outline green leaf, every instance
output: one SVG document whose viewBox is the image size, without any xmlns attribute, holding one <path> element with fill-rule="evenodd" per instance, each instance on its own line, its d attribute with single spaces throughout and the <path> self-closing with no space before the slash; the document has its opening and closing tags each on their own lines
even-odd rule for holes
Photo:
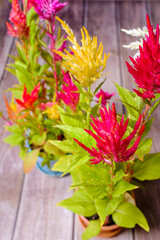
<svg viewBox="0 0 160 240">
<path fill-rule="evenodd" d="M 55 127 L 59 128 L 67 134 L 72 138 L 75 138 L 76 139 L 88 147 L 90 147 L 96 145 L 96 143 L 95 139 L 86 132 L 85 131 L 84 129 L 76 127 L 74 127 L 67 125 L 59 125 L 55 126 Z"/>
<path fill-rule="evenodd" d="M 68 167 L 62 176 L 68 173 L 69 172 L 73 171 L 74 169 L 87 162 L 88 162 L 90 157 L 82 152 L 78 152 L 78 153 L 74 155 L 73 163 L 72 161 L 69 167 Z"/>
<path fill-rule="evenodd" d="M 75 127 L 84 128 L 85 124 L 84 125 L 82 118 L 80 121 L 80 116 L 76 115 L 63 114 L 63 112 L 60 116 L 63 124 L 64 123 L 65 125 L 69 125 Z"/>
<path fill-rule="evenodd" d="M 5 142 L 12 145 L 10 146 L 12 147 L 16 145 L 21 145 L 21 144 L 24 140 L 24 136 L 20 134 L 12 134 L 8 136 L 4 139 L 4 143 Z"/>
<path fill-rule="evenodd" d="M 96 212 L 95 204 L 91 197 L 89 196 L 85 190 L 79 189 L 78 190 L 74 192 L 73 196 L 58 203 L 57 206 L 61 206 L 77 214 L 82 215 L 88 217 L 92 216 L 97 213 Z"/>
<path fill-rule="evenodd" d="M 114 222 L 118 225 L 122 227 L 129 228 L 134 228 L 137 223 L 141 227 L 148 232 L 149 231 L 149 227 L 146 219 L 142 212 L 134 205 L 128 202 L 124 202 L 120 204 L 112 215 Z"/>
<path fill-rule="evenodd" d="M 160 153 L 155 153 L 153 154 L 148 154 L 148 155 L 144 157 L 144 161 L 142 162 L 138 160 L 136 162 L 134 166 L 133 167 L 133 177 L 134 177 L 139 180 L 143 181 L 146 180 L 150 180 L 159 179 L 160 177 Z"/>
<path fill-rule="evenodd" d="M 47 137 L 46 132 L 42 132 L 44 133 L 42 135 L 36 134 L 33 135 L 30 141 L 30 144 L 38 145 L 39 146 L 43 145 L 46 139 L 46 135 Z"/>
<path fill-rule="evenodd" d="M 103 198 L 107 193 L 107 188 L 110 180 L 109 179 L 110 176 L 108 171 L 108 167 L 101 166 L 100 164 L 95 166 L 92 166 L 84 164 L 79 167 L 81 181 L 82 182 L 78 185 L 83 186 L 93 199 L 97 198 L 98 199 Z"/>
<path fill-rule="evenodd" d="M 156 102 L 155 103 L 151 109 L 149 110 L 147 118 L 149 118 L 155 110 L 159 105 L 160 103 L 160 99 Z"/>
<path fill-rule="evenodd" d="M 97 87 L 94 92 L 93 95 L 94 96 L 104 83 L 105 82 L 107 78 L 105 78 Z"/>
<path fill-rule="evenodd" d="M 68 154 L 64 156 L 63 156 L 60 158 L 59 159 L 54 165 L 52 169 L 54 171 L 56 171 L 65 172 L 68 167 L 70 166 L 73 161 L 74 157 L 72 154 Z"/>
<path fill-rule="evenodd" d="M 41 49 L 41 57 L 50 65 L 48 66 L 54 67 L 52 66 L 53 58 L 47 51 L 46 51 Z"/>
<path fill-rule="evenodd" d="M 93 220 L 89 221 L 89 223 L 87 227 L 84 231 L 82 235 L 82 239 L 84 240 L 88 240 L 93 237 L 98 235 L 100 233 L 101 229 L 100 221 L 98 218 L 97 220 Z"/>
<path fill-rule="evenodd" d="M 147 138 L 147 139 L 142 140 L 140 143 L 136 152 L 137 157 L 142 161 L 143 161 L 144 157 L 144 155 L 149 153 L 151 150 L 152 144 L 152 140 L 151 138 Z"/>
<path fill-rule="evenodd" d="M 49 143 L 57 147 L 63 151 L 64 152 L 69 153 L 73 153 L 79 151 L 80 147 L 78 146 L 77 145 L 74 141 L 70 140 L 67 140 L 69 139 L 63 141 L 57 140 L 49 140 Z"/>
<path fill-rule="evenodd" d="M 101 227 L 104 224 L 106 217 L 112 214 L 121 202 L 123 198 L 123 196 L 119 196 L 119 197 L 111 199 L 111 200 L 108 198 L 100 199 L 96 199 L 95 203 L 98 215 L 99 215 L 101 222 Z"/>
<path fill-rule="evenodd" d="M 96 117 L 97 115 L 98 110 L 100 105 L 100 103 L 96 104 L 91 110 L 91 116 Z"/>
<path fill-rule="evenodd" d="M 117 183 L 112 194 L 114 198 L 115 197 L 119 197 L 122 193 L 123 194 L 126 192 L 137 188 L 137 186 L 136 186 L 132 184 L 131 184 L 123 179 Z"/>
<path fill-rule="evenodd" d="M 23 61 L 26 65 L 28 62 L 27 56 L 26 56 L 22 45 L 18 42 L 17 41 L 16 48 L 17 46 L 17 51 L 19 55 L 20 61 Z"/>
<path fill-rule="evenodd" d="M 125 88 L 122 87 L 117 84 L 115 84 L 119 93 L 120 99 L 121 97 L 122 102 L 125 106 L 127 110 L 128 114 L 128 117 L 133 120 L 137 120 L 142 109 L 140 108 L 142 107 L 141 104 L 141 98 L 134 93 Z"/>
<path fill-rule="evenodd" d="M 62 155 L 65 153 L 61 151 L 58 147 L 54 146 L 48 141 L 44 144 L 43 148 L 44 150 L 44 151 L 50 154 L 55 155 Z"/>
<path fill-rule="evenodd" d="M 24 158 L 24 162 L 23 167 L 24 173 L 28 173 L 32 170 L 35 165 L 36 164 L 40 149 L 39 151 L 39 149 L 35 149 L 31 151 L 32 152 L 27 153 L 25 157 Z"/>
<path fill-rule="evenodd" d="M 122 169 L 120 169 L 117 173 L 116 171 L 115 177 L 113 179 L 113 183 L 115 184 L 121 180 L 122 178 L 126 176 L 126 175 Z"/>
<path fill-rule="evenodd" d="M 27 19 L 26 18 L 27 22 L 28 27 L 29 26 L 32 20 L 36 19 L 37 17 L 38 16 L 33 7 L 30 9 L 29 10 L 26 15 Z"/>
</svg>

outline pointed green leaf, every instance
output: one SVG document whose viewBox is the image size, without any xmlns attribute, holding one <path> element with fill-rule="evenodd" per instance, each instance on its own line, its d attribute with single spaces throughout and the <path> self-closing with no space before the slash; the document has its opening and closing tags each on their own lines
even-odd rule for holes
<svg viewBox="0 0 160 240">
<path fill-rule="evenodd" d="M 97 211 L 98 214 L 100 218 L 101 222 L 101 227 L 104 224 L 106 217 L 112 214 L 121 202 L 123 198 L 123 196 L 119 196 L 119 197 L 111 199 L 111 200 L 108 198 L 100 199 L 96 199 L 95 204 Z"/>
<path fill-rule="evenodd" d="M 81 152 L 78 152 L 78 153 L 74 155 L 73 163 L 72 161 L 69 167 L 68 167 L 62 176 L 68 173 L 69 172 L 73 171 L 74 169 L 85 163 L 89 161 L 90 157 L 87 155 Z"/>
<path fill-rule="evenodd" d="M 144 161 L 142 162 L 138 160 L 136 162 L 133 168 L 133 177 L 137 178 L 137 179 L 142 181 L 146 180 L 150 180 L 159 179 L 160 177 L 160 153 L 156 153 L 152 154 L 148 154 L 148 155 L 144 157 Z"/>
<path fill-rule="evenodd" d="M 74 127 L 67 125 L 59 125 L 55 126 L 55 127 L 59 128 L 67 134 L 72 138 L 75 138 L 76 139 L 87 146 L 88 147 L 90 147 L 96 145 L 96 142 L 94 138 L 87 133 L 84 129 L 76 127 Z"/>
<path fill-rule="evenodd" d="M 54 165 L 52 169 L 53 171 L 57 171 L 64 172 L 66 171 L 73 161 L 74 157 L 71 153 L 70 155 L 65 155 L 59 158 L 59 159 Z"/>
<path fill-rule="evenodd" d="M 80 147 L 78 146 L 77 145 L 74 141 L 70 140 L 69 141 L 68 139 L 63 141 L 57 140 L 49 140 L 49 143 L 55 146 L 56 146 L 64 152 L 68 153 L 72 153 L 76 152 L 80 150 Z"/>
<path fill-rule="evenodd" d="M 115 197 L 119 197 L 120 195 L 125 193 L 126 192 L 137 188 L 137 186 L 136 186 L 132 184 L 131 184 L 123 179 L 117 183 L 114 190 L 112 194 L 114 198 Z"/>
<path fill-rule="evenodd" d="M 42 132 L 44 133 L 42 135 L 36 134 L 33 135 L 30 141 L 30 144 L 38 145 L 39 146 L 43 145 L 46 139 L 46 135 L 47 137 L 46 132 Z"/>
<path fill-rule="evenodd" d="M 120 204 L 112 215 L 114 222 L 118 225 L 122 227 L 129 228 L 134 228 L 137 223 L 141 227 L 148 232 L 149 231 L 149 227 L 146 219 L 142 212 L 134 205 L 128 202 L 124 202 Z"/>
<path fill-rule="evenodd" d="M 92 238 L 93 237 L 97 236 L 100 232 L 101 228 L 100 221 L 98 218 L 97 220 L 93 220 L 89 221 L 89 223 L 87 227 L 84 231 L 82 235 L 82 239 L 84 240 L 88 240 Z"/>
<path fill-rule="evenodd" d="M 139 115 L 141 112 L 141 98 L 136 94 L 132 92 L 127 89 L 122 87 L 117 84 L 115 84 L 118 91 L 121 99 L 127 110 L 129 117 L 130 118 L 133 120 L 137 120 L 139 116 Z"/>
<path fill-rule="evenodd" d="M 96 210 L 94 202 L 90 196 L 89 196 L 85 190 L 79 189 L 78 190 L 74 192 L 73 196 L 67 199 L 63 200 L 57 204 L 57 206 L 61 206 L 77 214 L 82 215 L 87 217 L 94 216 L 92 215 L 96 214 Z"/>
<path fill-rule="evenodd" d="M 142 161 L 143 161 L 144 157 L 144 155 L 149 153 L 151 150 L 152 144 L 152 140 L 151 138 L 147 138 L 147 139 L 142 140 L 140 143 L 136 152 L 137 157 Z"/>
</svg>

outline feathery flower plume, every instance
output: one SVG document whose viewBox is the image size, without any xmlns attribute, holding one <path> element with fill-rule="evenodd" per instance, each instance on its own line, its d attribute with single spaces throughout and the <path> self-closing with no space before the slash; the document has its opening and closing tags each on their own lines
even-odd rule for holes
<svg viewBox="0 0 160 240">
<path fill-rule="evenodd" d="M 42 112 L 45 113 L 46 113 L 49 119 L 56 120 L 60 119 L 60 114 L 57 102 L 55 102 L 51 105 L 53 106 L 47 107 L 46 107 L 45 111 Z"/>
<path fill-rule="evenodd" d="M 73 139 L 94 158 L 91 160 L 93 164 L 97 164 L 102 161 L 108 163 L 112 163 L 112 161 L 118 162 L 122 162 L 129 161 L 137 149 L 140 141 L 140 135 L 131 147 L 130 145 L 132 140 L 135 136 L 140 127 L 142 118 L 142 114 L 136 123 L 134 128 L 133 130 L 128 137 L 124 138 L 123 139 L 125 132 L 126 134 L 129 119 L 127 119 L 124 123 L 124 117 L 123 115 L 121 121 L 117 121 L 117 116 L 115 108 L 115 104 L 113 102 L 112 107 L 113 108 L 108 110 L 104 107 L 102 108 L 100 110 L 101 121 L 98 117 L 96 119 L 92 117 L 93 123 L 90 123 L 92 127 L 95 132 L 91 130 L 84 130 L 95 139 L 97 143 L 95 148 L 89 148 L 77 140 Z M 143 131 L 141 129 L 140 133 L 141 135 Z"/>
<path fill-rule="evenodd" d="M 58 95 L 60 99 L 62 99 L 65 104 L 69 106 L 70 106 L 70 108 L 74 111 L 76 111 L 76 108 L 79 101 L 79 96 L 78 89 L 74 83 L 73 82 L 68 72 L 66 74 L 63 70 L 63 78 L 64 76 L 63 80 L 64 84 L 62 86 L 62 91 L 60 91 Z"/>
<path fill-rule="evenodd" d="M 111 93 L 105 92 L 101 89 L 100 88 L 100 92 L 98 92 L 95 96 L 99 99 L 101 96 L 101 105 L 104 106 L 106 105 L 107 101 L 108 99 L 109 101 L 114 94 L 115 96 L 115 93 Z"/>
<path fill-rule="evenodd" d="M 81 30 L 82 39 L 81 40 L 82 45 L 80 46 L 77 41 L 76 37 L 75 37 L 73 32 L 67 24 L 59 18 L 57 16 L 56 18 L 61 24 L 64 30 L 66 31 L 68 40 L 72 43 L 73 47 L 69 47 L 73 53 L 73 54 L 70 53 L 66 50 L 64 50 L 66 54 L 65 54 L 60 51 L 54 51 L 58 54 L 65 60 L 64 65 L 71 74 L 85 87 L 87 87 L 101 77 L 102 72 L 105 68 L 106 64 L 106 60 L 108 59 L 109 55 L 104 54 L 104 59 L 102 59 L 103 51 L 103 46 L 101 42 L 98 48 L 97 47 L 97 37 L 93 36 L 93 39 L 90 37 L 88 31 L 83 27 Z"/>
<path fill-rule="evenodd" d="M 14 98 L 12 95 L 12 100 L 10 104 L 8 102 L 5 96 L 4 97 L 4 98 L 6 105 L 8 116 L 11 121 L 10 124 L 10 126 L 13 122 L 17 122 L 17 120 L 25 118 L 28 114 L 29 113 L 25 113 L 21 115 L 20 116 L 20 112 L 22 111 L 22 108 L 16 104 L 14 102 Z M 7 122 L 7 119 L 6 120 Z"/>
<path fill-rule="evenodd" d="M 137 94 L 139 96 L 143 98 L 144 99 L 148 98 L 150 100 L 155 97 L 155 93 L 160 93 L 160 53 L 159 32 L 159 25 L 157 25 L 156 32 L 154 33 L 153 27 L 150 22 L 150 21 L 148 14 L 146 18 L 148 31 L 148 37 L 146 34 L 146 39 L 143 40 L 143 47 L 139 47 L 140 54 L 134 61 L 134 59 L 130 57 L 131 60 L 133 65 L 130 65 L 127 61 L 126 63 L 129 72 L 133 77 L 139 89 L 133 89 Z"/>
<path fill-rule="evenodd" d="M 8 32 L 11 36 L 16 37 L 21 39 L 28 38 L 29 36 L 29 27 L 27 25 L 26 21 L 26 17 L 22 10 L 21 10 L 19 5 L 18 0 L 12 0 L 12 8 L 10 12 L 10 17 L 9 15 L 10 22 L 13 24 L 8 23 L 8 22 L 6 23 L 7 25 Z"/>
<path fill-rule="evenodd" d="M 38 93 L 40 89 L 40 81 L 36 87 L 35 87 L 31 93 L 31 94 L 28 93 L 26 87 L 24 86 L 23 96 L 23 100 L 22 101 L 18 99 L 16 99 L 16 101 L 19 105 L 25 109 L 33 109 L 33 105 L 36 100 L 38 99 Z"/>
<path fill-rule="evenodd" d="M 63 3 L 59 3 L 59 0 L 30 0 L 30 3 L 34 6 L 35 10 L 39 16 L 43 19 L 45 19 L 49 21 L 52 21 L 54 18 L 56 14 L 57 13 L 62 10 L 67 3 L 68 2 Z"/>
</svg>

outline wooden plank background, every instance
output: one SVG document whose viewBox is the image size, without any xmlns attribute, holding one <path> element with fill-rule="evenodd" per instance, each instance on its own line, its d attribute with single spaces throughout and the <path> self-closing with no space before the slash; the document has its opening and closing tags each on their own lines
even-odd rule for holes
<svg viewBox="0 0 160 240">
<path fill-rule="evenodd" d="M 22 164 L 18 154 L 18 148 L 14 148 L 10 149 L 2 140 L 6 134 L 3 128 L 3 122 L 0 118 L 0 240 L 80 240 L 83 230 L 75 215 L 68 211 L 54 205 L 59 201 L 72 195 L 72 193 L 67 191 L 71 181 L 70 176 L 60 179 L 51 178 L 40 173 L 36 168 L 30 173 L 24 176 L 22 169 Z M 148 12 L 155 27 L 160 20 L 160 1 L 142 0 L 131 1 L 97 0 L 70 0 L 68 4 L 61 15 L 62 19 L 66 20 L 74 31 L 78 39 L 80 38 L 80 29 L 83 24 L 86 27 L 90 34 L 98 36 L 98 42 L 102 41 L 104 46 L 104 51 L 111 54 L 107 62 L 106 72 L 110 72 L 107 81 L 103 87 L 105 91 L 116 92 L 113 82 L 116 82 L 130 89 L 134 86 L 128 73 L 125 63 L 129 56 L 134 54 L 121 46 L 132 41 L 131 37 L 121 32 L 121 28 L 129 29 L 144 26 L 146 13 Z M 147 233 L 138 227 L 132 230 L 125 230 L 113 239 L 126 240 L 160 240 L 160 181 L 145 182 L 143 190 L 138 190 L 136 196 L 137 205 L 141 208 L 148 220 L 151 230 Z M 12 85 L 16 80 L 12 75 L 4 70 L 5 65 L 10 62 L 7 54 L 15 54 L 15 48 L 13 39 L 6 33 L 6 20 L 8 19 L 10 4 L 7 0 L 1 0 L 0 3 L 0 110 L 5 111 L 5 106 L 3 98 L 3 91 Z M 154 136 L 154 143 L 152 152 L 159 151 L 160 135 L 159 118 L 160 120 L 159 109 L 155 114 L 155 119 L 150 136 Z M 116 104 L 119 111 L 123 111 L 121 104 L 117 102 Z M 9 93 L 4 94 L 10 99 Z M 94 240 L 99 239 L 95 236 Z"/>
</svg>

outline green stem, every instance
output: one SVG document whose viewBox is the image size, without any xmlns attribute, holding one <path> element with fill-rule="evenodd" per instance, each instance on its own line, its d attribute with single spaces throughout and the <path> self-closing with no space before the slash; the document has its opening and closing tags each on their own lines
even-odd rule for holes
<svg viewBox="0 0 160 240">
<path fill-rule="evenodd" d="M 87 118 L 87 127 L 90 131 L 90 120 L 91 112 L 91 108 L 90 104 L 92 99 L 91 92 L 91 85 L 89 80 L 88 93 L 88 105 Z"/>
</svg>

